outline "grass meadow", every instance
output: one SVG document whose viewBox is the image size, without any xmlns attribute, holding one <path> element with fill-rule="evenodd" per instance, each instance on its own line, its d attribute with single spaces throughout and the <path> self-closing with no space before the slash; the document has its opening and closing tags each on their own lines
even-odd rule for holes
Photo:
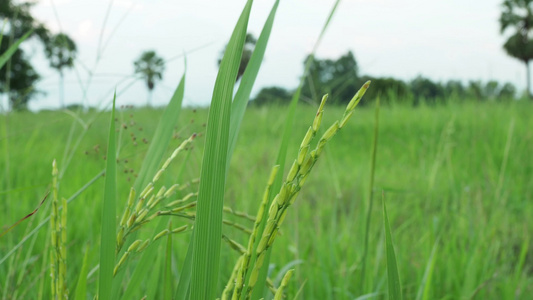
<svg viewBox="0 0 533 300">
<path fill-rule="evenodd" d="M 362 262 L 367 218 L 374 124 L 373 99 L 367 99 L 369 105 L 357 109 L 350 123 L 328 144 L 281 228 L 270 259 L 269 276 L 277 287 L 288 269 L 295 268 L 294 273 L 285 290 L 288 299 L 383 299 L 387 297 L 387 264 L 382 199 L 386 201 L 404 299 L 527 299 L 533 292 L 533 260 L 531 234 L 533 230 L 533 133 L 532 104 L 523 101 L 514 103 L 469 103 L 414 107 L 398 105 L 381 106 L 378 145 L 376 155 L 373 207 L 370 213 L 367 264 L 363 274 Z M 98 283 L 99 243 L 103 201 L 104 177 L 98 175 L 106 168 L 110 112 L 89 112 L 75 117 L 62 111 L 45 111 L 37 113 L 26 112 L 0 116 L 1 147 L 0 218 L 3 230 L 35 209 L 52 184 L 52 161 L 56 158 L 59 171 L 59 197 L 69 198 L 94 178 L 93 183 L 68 204 L 66 287 L 73 294 L 84 266 L 87 270 L 86 299 L 93 299 Z M 277 154 L 285 121 L 286 107 L 276 106 L 252 107 L 246 111 L 227 176 L 224 204 L 254 217 Z M 5 299 L 50 299 L 50 224 L 46 224 L 17 249 L 17 244 L 51 214 L 52 200 L 48 199 L 36 213 L 0 239 L 0 298 Z M 163 109 L 121 107 L 118 97 L 115 123 L 117 130 L 117 218 L 121 215 L 128 199 L 129 190 L 138 173 Z M 207 119 L 207 109 L 187 109 L 182 111 L 165 157 L 193 132 L 199 135 L 172 164 L 159 180 L 166 185 L 181 183 L 176 199 L 198 189 Z M 189 229 L 174 236 L 171 242 L 154 242 L 150 247 L 159 250 L 140 285 L 157 299 L 163 299 L 165 284 L 153 284 L 154 277 L 162 279 L 166 271 L 179 278 L 191 234 Z M 288 149 L 288 158 L 297 156 L 299 144 L 315 114 L 317 107 L 298 105 Z M 222 241 L 218 295 L 224 287 L 240 254 Z M 248 235 L 234 226 L 224 225 L 221 233 L 246 247 Z M 328 124 L 341 116 L 345 108 L 326 105 L 322 122 Z M 254 222 L 229 214 L 227 220 L 251 228 Z M 188 219 L 168 216 L 173 228 L 192 223 Z M 138 231 L 139 236 L 152 236 L 155 225 L 149 224 Z M 131 255 L 130 264 L 136 265 L 138 257 Z M 132 299 L 139 299 L 145 294 L 137 292 Z"/>
</svg>

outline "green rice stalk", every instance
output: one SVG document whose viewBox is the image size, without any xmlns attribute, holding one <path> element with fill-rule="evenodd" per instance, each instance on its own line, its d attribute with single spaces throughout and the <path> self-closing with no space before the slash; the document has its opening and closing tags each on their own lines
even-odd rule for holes
<svg viewBox="0 0 533 300">
<path fill-rule="evenodd" d="M 280 286 L 277 290 L 274 297 L 274 300 L 282 300 L 283 298 L 283 292 L 285 288 L 288 284 L 288 282 L 292 276 L 293 272 L 294 274 L 294 269 L 290 269 L 292 270 L 287 271 L 283 278 Z"/>
<path fill-rule="evenodd" d="M 261 269 L 267 257 L 267 251 L 271 248 L 279 229 L 285 218 L 289 206 L 293 204 L 313 167 L 318 159 L 326 144 L 340 129 L 338 120 L 327 129 L 319 140 L 315 149 L 305 155 L 304 159 L 296 158 L 279 192 L 274 198 L 270 206 L 265 228 L 255 251 L 256 260 L 252 270 L 246 291 L 245 298 L 248 299 L 252 298 L 252 293 L 260 274 Z M 309 146 L 316 134 L 321 124 L 322 112 L 327 99 L 327 96 L 323 97 L 314 121 L 308 132 L 304 137 L 300 147 L 299 153 Z M 348 105 L 342 118 L 353 115 L 352 113 L 369 86 L 370 82 L 366 82 L 358 92 L 354 98 Z M 297 161 L 303 161 L 301 164 Z M 309 151 L 305 150 L 306 154 Z"/>
<path fill-rule="evenodd" d="M 230 277 L 223 291 L 221 296 L 221 300 L 229 300 L 234 288 L 236 279 L 237 276 L 241 267 L 244 257 L 244 255 L 241 255 L 237 261 L 234 267 Z"/>
<path fill-rule="evenodd" d="M 252 233 L 249 238 L 248 247 L 242 259 L 241 266 L 238 271 L 238 272 L 232 299 L 239 299 L 241 295 L 245 285 L 245 278 L 247 273 L 250 266 L 250 260 L 252 255 L 253 247 L 258 236 L 260 231 L 259 230 L 265 210 L 269 200 L 273 183 L 279 169 L 279 165 L 277 165 L 272 168 L 267 184 L 262 201 L 259 208 Z"/>
<path fill-rule="evenodd" d="M 360 291 L 364 293 L 364 279 L 366 275 L 366 271 L 368 247 L 370 234 L 371 214 L 373 207 L 373 197 L 375 170 L 376 160 L 377 154 L 377 150 L 379 131 L 379 120 L 380 98 L 378 97 L 376 101 L 373 142 L 371 158 L 369 187 L 368 194 L 368 205 L 366 217 L 365 232 L 363 250 L 361 261 L 362 267 L 361 265 L 360 287 Z"/>
</svg>

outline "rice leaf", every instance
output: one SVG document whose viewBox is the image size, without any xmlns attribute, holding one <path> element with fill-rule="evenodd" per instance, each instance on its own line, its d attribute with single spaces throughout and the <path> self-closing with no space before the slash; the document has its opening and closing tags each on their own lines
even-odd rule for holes
<svg viewBox="0 0 533 300">
<path fill-rule="evenodd" d="M 76 300 L 82 300 L 87 298 L 87 283 L 88 265 L 89 247 L 86 247 L 81 270 L 80 271 L 79 278 L 76 287 L 74 298 Z"/>
<path fill-rule="evenodd" d="M 417 295 L 416 300 L 428 300 L 429 298 L 429 294 L 435 261 L 436 256 L 435 255 L 437 248 L 439 240 L 438 237 L 434 244 L 429 258 L 426 267 L 421 284 L 420 285 Z"/>
<path fill-rule="evenodd" d="M 134 186 L 137 190 L 141 190 L 148 182 L 160 166 L 165 151 L 169 144 L 172 137 L 174 126 L 176 126 L 181 109 L 184 93 L 186 75 L 184 73 L 176 90 L 162 116 L 152 139 L 152 141 Z M 120 299 L 132 299 L 135 293 L 139 288 L 146 274 L 154 260 L 156 254 L 157 256 L 156 247 L 150 247 L 144 250 L 138 264 L 136 266 L 132 276 L 128 281 L 123 295 Z M 113 299 L 118 299 L 121 286 L 118 284 L 113 288 Z M 158 233 L 167 225 L 162 219 L 157 226 L 154 232 Z M 116 276 L 118 283 L 121 283 L 124 276 L 125 272 L 119 272 Z M 134 238 L 135 234 L 133 234 L 130 243 Z M 124 248 L 128 248 L 126 243 Z"/>
<path fill-rule="evenodd" d="M 113 277 L 113 271 L 115 264 L 116 230 L 116 161 L 115 128 L 115 109 L 116 93 L 113 99 L 113 106 L 111 116 L 107 154 L 107 158 L 103 204 L 102 215 L 102 223 L 101 230 L 99 282 L 99 288 L 98 293 L 99 299 L 111 299 L 111 293 Z"/>
<path fill-rule="evenodd" d="M 277 0 L 274 4 L 261 32 L 252 55 L 240 82 L 239 87 L 235 95 L 231 109 L 230 130 L 229 137 L 228 159 L 227 164 L 229 165 L 238 137 L 239 131 L 246 108 L 249 101 L 250 95 L 259 71 L 266 49 L 271 32 L 277 10 L 279 4 L 279 0 Z"/>
<path fill-rule="evenodd" d="M 164 268 L 163 272 L 164 272 L 163 295 L 163 300 L 172 300 L 172 281 L 173 283 L 172 276 L 172 234 L 168 234 L 167 239 L 166 250 L 165 255 Z M 170 220 L 168 228 L 170 232 L 172 229 L 172 223 Z"/>
<path fill-rule="evenodd" d="M 387 213 L 386 208 L 385 200 L 383 198 L 383 209 L 384 223 L 386 238 L 386 251 L 387 263 L 388 285 L 388 293 L 389 299 L 394 300 L 402 300 L 401 282 L 400 282 L 398 270 L 397 265 L 395 252 L 392 240 L 392 236 Z"/>
<path fill-rule="evenodd" d="M 195 222 L 196 237 L 193 241 L 193 254 L 190 298 L 194 300 L 214 299 L 217 290 L 220 254 L 223 204 L 225 186 L 231 109 L 233 89 L 242 54 L 252 2 L 248 0 L 231 37 L 222 60 L 215 84 L 211 105 L 208 116 L 205 146 L 201 172 L 197 204 L 197 214 Z"/>
<path fill-rule="evenodd" d="M 0 56 L 0 69 L 4 66 L 11 57 L 16 51 L 21 43 L 29 37 L 33 32 L 33 30 L 30 30 L 19 39 L 13 44 L 1 55 Z"/>
<path fill-rule="evenodd" d="M 182 266 L 180 275 L 177 288 L 174 299 L 188 299 L 192 269 L 193 247 L 193 242 L 195 238 L 195 229 L 191 235 L 191 239 L 184 262 L 183 266 Z"/>
<path fill-rule="evenodd" d="M 275 165 L 279 165 L 280 169 L 272 187 L 272 191 L 278 191 L 281 187 L 284 173 L 284 168 L 286 160 L 286 155 L 290 138 L 292 134 L 295 115 L 297 104 L 300 98 L 301 90 L 303 86 L 311 65 L 311 59 L 309 59 L 305 65 L 304 74 L 301 79 L 298 87 L 292 98 L 289 106 L 283 135 Z M 264 291 L 272 248 L 272 247 L 267 250 L 266 256 L 259 274 L 257 282 L 252 294 L 252 300 L 263 298 Z M 337 0 L 332 8 L 310 55 L 314 56 L 317 48 L 335 12 L 340 0 Z M 265 211 L 263 217 L 264 223 L 263 221 L 259 228 L 259 236 L 262 235 L 265 227 L 268 211 Z M 269 207 L 272 199 L 277 193 L 273 192 L 266 207 Z M 255 242 L 254 251 L 257 249 L 260 239 Z M 249 279 L 249 272 L 246 276 L 246 283 Z M 252 265 L 254 260 L 252 257 L 251 263 Z"/>
</svg>

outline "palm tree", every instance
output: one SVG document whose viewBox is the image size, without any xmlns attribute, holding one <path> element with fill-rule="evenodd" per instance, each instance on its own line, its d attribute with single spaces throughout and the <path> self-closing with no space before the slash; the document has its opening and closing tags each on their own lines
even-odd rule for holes
<svg viewBox="0 0 533 300">
<path fill-rule="evenodd" d="M 135 70 L 135 74 L 140 74 L 143 79 L 146 82 L 149 93 L 147 104 L 149 106 L 151 105 L 152 93 L 156 82 L 162 80 L 164 69 L 165 71 L 165 64 L 164 60 L 155 53 L 155 51 L 144 51 L 141 55 L 134 63 Z"/>
<path fill-rule="evenodd" d="M 506 29 L 511 28 L 515 31 L 503 46 L 507 53 L 511 56 L 523 62 L 526 66 L 527 82 L 527 93 L 531 99 L 531 95 L 530 82 L 531 81 L 529 63 L 533 58 L 533 39 L 532 35 L 533 23 L 533 0 L 505 0 L 503 4 L 503 10 L 500 17 L 501 33 L 505 33 Z"/>
<path fill-rule="evenodd" d="M 52 39 L 45 45 L 45 53 L 48 58 L 50 62 L 50 66 L 58 71 L 60 76 L 60 103 L 61 107 L 64 107 L 64 75 L 63 70 L 66 68 L 72 68 L 75 59 L 77 54 L 77 48 L 75 43 L 67 34 L 60 33 L 50 38 Z"/>
</svg>

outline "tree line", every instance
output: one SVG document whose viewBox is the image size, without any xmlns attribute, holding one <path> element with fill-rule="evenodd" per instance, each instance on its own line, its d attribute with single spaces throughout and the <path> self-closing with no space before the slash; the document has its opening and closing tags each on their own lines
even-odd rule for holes
<svg viewBox="0 0 533 300">
<path fill-rule="evenodd" d="M 372 80 L 372 88 L 367 91 L 366 99 L 374 99 L 379 96 L 382 102 L 398 102 L 416 104 L 423 102 L 428 103 L 442 103 L 448 101 L 464 101 L 468 100 L 485 101 L 507 101 L 515 99 L 520 96 L 515 86 L 511 83 L 502 83 L 492 80 L 487 82 L 477 81 L 471 81 L 464 83 L 459 80 L 450 80 L 443 82 L 437 82 L 423 76 L 419 76 L 409 81 L 405 81 L 390 77 L 379 77 L 360 74 L 354 54 L 350 51 L 336 59 L 320 59 L 309 56 L 303 63 L 307 64 L 310 59 L 311 66 L 304 82 L 301 93 L 301 98 L 304 102 L 313 103 L 319 103 L 322 95 L 328 93 L 330 101 L 342 104 L 348 103 L 361 85 L 368 80 Z M 281 87 L 273 86 L 261 89 L 251 103 L 259 105 L 271 103 L 288 103 L 292 96 L 292 91 Z"/>
</svg>

